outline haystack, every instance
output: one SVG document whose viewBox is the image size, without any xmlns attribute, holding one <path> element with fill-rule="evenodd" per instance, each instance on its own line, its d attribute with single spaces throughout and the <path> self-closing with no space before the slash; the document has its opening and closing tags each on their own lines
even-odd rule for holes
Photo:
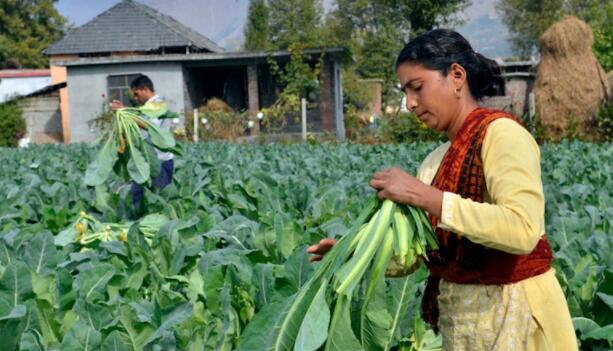
<svg viewBox="0 0 613 351">
<path fill-rule="evenodd" d="M 573 16 L 569 16 L 551 26 L 541 37 L 541 59 L 538 69 L 534 89 L 537 111 L 541 123 L 554 138 L 560 138 L 566 136 L 569 119 L 573 119 L 580 131 L 585 132 L 603 101 L 607 84 L 605 80 L 605 74 L 592 52 L 593 36 L 591 28 L 584 22 Z"/>
<path fill-rule="evenodd" d="M 235 111 L 224 101 L 216 97 L 213 97 L 208 99 L 204 99 L 199 109 L 200 111 L 205 112 L 216 112 L 220 111 L 228 113 L 234 113 Z"/>
</svg>

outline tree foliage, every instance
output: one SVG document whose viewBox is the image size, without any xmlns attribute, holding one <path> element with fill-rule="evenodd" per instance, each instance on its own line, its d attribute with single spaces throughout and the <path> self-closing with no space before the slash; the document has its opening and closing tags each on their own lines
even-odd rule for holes
<svg viewBox="0 0 613 351">
<path fill-rule="evenodd" d="M 249 5 L 247 21 L 245 32 L 245 41 L 244 48 L 251 51 L 264 50 L 268 49 L 270 46 L 270 30 L 269 25 L 270 11 L 265 0 L 252 0 Z"/>
<path fill-rule="evenodd" d="M 298 45 L 304 48 L 341 46 L 347 48 L 353 58 L 353 62 L 348 63 L 360 78 L 379 78 L 384 80 L 384 103 L 396 98 L 393 87 L 396 81 L 394 63 L 399 51 L 410 38 L 436 27 L 454 25 L 460 22 L 456 14 L 469 4 L 470 0 L 419 0 L 411 1 L 389 0 L 334 0 L 330 11 L 324 15 L 322 0 L 251 0 L 248 24 L 246 32 L 247 42 L 245 46 L 255 48 L 256 39 L 268 33 L 269 49 L 289 49 Z M 254 26 L 251 18 L 256 18 L 256 12 L 264 13 L 263 7 L 268 7 L 269 20 L 268 29 Z M 260 15 L 257 23 L 264 23 Z"/>
<path fill-rule="evenodd" d="M 268 2 L 270 9 L 270 25 L 271 41 L 274 47 L 278 49 L 285 49 L 289 48 L 291 44 L 299 43 L 306 47 L 314 47 L 323 44 L 319 40 L 319 29 L 320 31 L 323 12 L 322 0 L 269 0 Z"/>
<path fill-rule="evenodd" d="M 568 15 L 574 15 L 585 21 L 592 27 L 594 34 L 594 51 L 601 65 L 607 70 L 613 69 L 613 2 L 606 0 L 542 0 L 538 1 L 524 0 L 500 0 L 497 9 L 511 33 L 511 43 L 520 54 L 526 56 L 535 52 L 539 45 L 539 38 L 549 26 Z"/>
<path fill-rule="evenodd" d="M 68 28 L 66 19 L 60 15 L 53 5 L 58 0 L 2 0 L 0 4 L 0 67 L 30 67 L 35 68 L 48 66 L 48 59 L 41 53 L 45 48 L 62 37 Z"/>
<path fill-rule="evenodd" d="M 469 0 L 454 0 L 450 1 L 436 0 L 401 1 L 397 0 L 336 0 L 335 5 L 326 21 L 325 36 L 329 44 L 345 46 L 350 49 L 355 59 L 356 69 L 359 75 L 365 78 L 380 78 L 385 80 L 384 96 L 388 101 L 392 96 L 392 89 L 395 78 L 394 62 L 399 51 L 410 38 L 436 27 L 455 25 L 461 21 L 455 15 L 469 4 Z"/>
</svg>

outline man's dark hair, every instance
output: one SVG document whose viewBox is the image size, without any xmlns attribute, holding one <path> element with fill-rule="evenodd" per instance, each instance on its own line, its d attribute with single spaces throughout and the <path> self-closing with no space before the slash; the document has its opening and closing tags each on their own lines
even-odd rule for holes
<svg viewBox="0 0 613 351">
<path fill-rule="evenodd" d="M 130 83 L 130 88 L 133 89 L 140 89 L 147 88 L 151 91 L 154 92 L 154 86 L 152 81 L 148 76 L 144 75 L 141 75 L 137 77 Z"/>
</svg>

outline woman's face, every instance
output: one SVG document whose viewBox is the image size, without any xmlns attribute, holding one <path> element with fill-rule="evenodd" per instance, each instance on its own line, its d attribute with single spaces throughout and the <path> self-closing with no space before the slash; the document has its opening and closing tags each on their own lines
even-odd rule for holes
<svg viewBox="0 0 613 351">
<path fill-rule="evenodd" d="M 439 71 L 426 69 L 422 65 L 406 62 L 399 65 L 397 72 L 400 82 L 401 88 L 406 95 L 406 99 L 407 107 L 410 111 L 414 111 L 419 119 L 432 129 L 440 132 L 445 131 L 449 128 L 453 119 L 458 113 L 460 106 L 460 101 L 454 93 L 457 83 L 452 77 L 452 70 L 446 77 Z"/>
</svg>

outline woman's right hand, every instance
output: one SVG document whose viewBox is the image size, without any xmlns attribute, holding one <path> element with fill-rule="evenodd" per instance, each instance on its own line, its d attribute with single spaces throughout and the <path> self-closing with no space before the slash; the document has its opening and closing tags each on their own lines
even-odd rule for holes
<svg viewBox="0 0 613 351">
<path fill-rule="evenodd" d="M 331 250 L 333 246 L 337 243 L 337 239 L 327 238 L 323 238 L 320 242 L 309 247 L 307 250 L 308 253 L 313 254 L 309 259 L 310 262 L 314 262 L 322 260 L 324 255 Z"/>
</svg>

